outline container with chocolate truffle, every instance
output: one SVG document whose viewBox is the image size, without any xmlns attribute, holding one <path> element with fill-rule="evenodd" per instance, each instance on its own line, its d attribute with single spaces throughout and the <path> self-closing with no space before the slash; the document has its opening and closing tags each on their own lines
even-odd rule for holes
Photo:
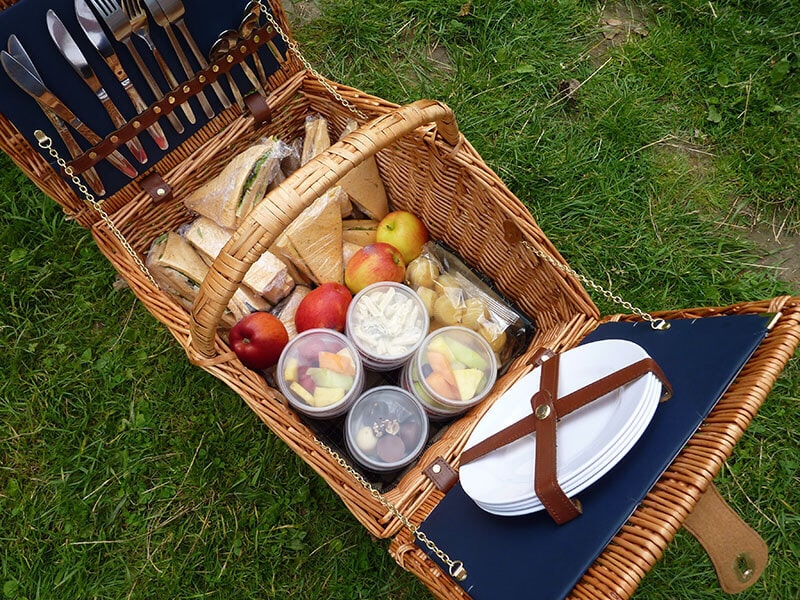
<svg viewBox="0 0 800 600">
<path fill-rule="evenodd" d="M 403 468 L 417 458 L 422 451 L 427 440 L 429 425 L 425 412 L 412 395 L 397 386 L 386 385 L 372 388 L 360 396 L 349 410 L 344 427 L 345 440 L 348 450 L 358 463 L 369 470 L 377 472 L 389 472 Z"/>
</svg>

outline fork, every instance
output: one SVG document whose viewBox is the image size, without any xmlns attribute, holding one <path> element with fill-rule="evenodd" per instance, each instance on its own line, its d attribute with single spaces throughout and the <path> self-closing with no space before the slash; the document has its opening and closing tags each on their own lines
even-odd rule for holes
<svg viewBox="0 0 800 600">
<path fill-rule="evenodd" d="M 166 15 L 168 20 L 178 28 L 189 46 L 195 58 L 203 69 L 209 66 L 207 61 L 203 55 L 189 31 L 184 20 L 185 9 L 182 0 L 156 0 L 163 10 Z M 222 89 L 218 81 L 214 81 L 211 85 L 224 108 L 228 108 L 232 105 L 229 99 Z"/>
<path fill-rule="evenodd" d="M 151 52 L 171 88 L 174 89 L 180 85 L 177 80 L 154 43 L 149 33 L 149 28 L 146 14 L 139 0 L 122 0 L 122 8 L 129 19 L 132 33 L 144 40 Z M 188 102 L 184 102 L 181 107 L 188 121 L 193 124 L 197 122 L 192 109 Z"/>
<path fill-rule="evenodd" d="M 165 95 L 135 47 L 131 38 L 132 33 L 131 22 L 117 0 L 88 0 L 103 20 L 116 40 L 124 44 L 157 100 L 162 99 Z M 176 132 L 180 134 L 184 132 L 184 127 L 174 112 L 168 112 L 167 117 Z"/>
<path fill-rule="evenodd" d="M 172 46 L 187 77 L 191 79 L 195 74 L 172 28 L 172 24 L 168 18 L 166 13 L 163 9 L 158 0 L 144 0 L 144 3 L 157 25 L 163 28 Z M 214 114 L 213 110 L 203 90 L 197 92 L 197 98 L 206 115 L 209 119 L 213 118 Z"/>
</svg>

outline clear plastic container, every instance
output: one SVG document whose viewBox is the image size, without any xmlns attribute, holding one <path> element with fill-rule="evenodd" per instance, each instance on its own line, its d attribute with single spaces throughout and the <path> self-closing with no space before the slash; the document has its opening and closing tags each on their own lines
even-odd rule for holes
<svg viewBox="0 0 800 600">
<path fill-rule="evenodd" d="M 391 282 L 379 282 L 366 287 L 355 296 L 348 307 L 346 326 L 346 332 L 357 348 L 364 364 L 367 368 L 378 371 L 387 371 L 402 367 L 419 347 L 428 332 L 430 320 L 424 304 L 418 295 L 410 288 L 402 284 Z"/>
<path fill-rule="evenodd" d="M 484 399 L 494 385 L 497 375 L 497 364 L 496 357 L 487 341 L 479 334 L 465 327 L 453 326 L 438 329 L 428 335 L 401 373 L 401 383 L 422 405 L 431 418 L 444 419 L 461 414 Z"/>
<path fill-rule="evenodd" d="M 321 418 L 332 418 L 344 414 L 360 395 L 364 386 L 364 369 L 357 351 L 351 341 L 341 333 L 330 329 L 311 329 L 300 334 L 291 340 L 284 349 L 278 362 L 276 374 L 280 390 L 296 410 L 312 417 Z"/>
<path fill-rule="evenodd" d="M 344 427 L 344 434 L 347 447 L 351 455 L 360 465 L 374 472 L 389 472 L 398 470 L 406 466 L 416 459 L 424 448 L 429 432 L 428 418 L 422 408 L 410 393 L 399 387 L 387 385 L 370 389 L 357 399 L 348 413 Z"/>
</svg>

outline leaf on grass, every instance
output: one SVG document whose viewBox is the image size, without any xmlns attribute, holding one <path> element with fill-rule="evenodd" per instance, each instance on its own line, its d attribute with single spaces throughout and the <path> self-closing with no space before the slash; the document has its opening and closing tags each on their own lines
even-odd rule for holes
<svg viewBox="0 0 800 600">
<path fill-rule="evenodd" d="M 527 65 L 522 65 L 518 67 L 515 69 L 515 73 L 522 74 L 536 73 L 536 68 L 532 65 L 531 65 L 525 64 Z"/>
<path fill-rule="evenodd" d="M 22 261 L 26 257 L 28 253 L 27 249 L 23 248 L 14 248 L 9 254 L 9 261 L 12 263 L 16 263 Z"/>
<path fill-rule="evenodd" d="M 19 581 L 11 579 L 5 582 L 3 586 L 3 593 L 6 598 L 12 598 L 16 597 L 19 585 Z"/>
<path fill-rule="evenodd" d="M 781 60 L 774 64 L 770 73 L 770 77 L 771 83 L 776 84 L 783 80 L 789 73 L 790 65 L 788 58 L 784 56 Z"/>
<path fill-rule="evenodd" d="M 722 119 L 722 115 L 720 113 L 714 105 L 711 105 L 708 107 L 707 120 L 716 123 L 720 123 Z"/>
</svg>

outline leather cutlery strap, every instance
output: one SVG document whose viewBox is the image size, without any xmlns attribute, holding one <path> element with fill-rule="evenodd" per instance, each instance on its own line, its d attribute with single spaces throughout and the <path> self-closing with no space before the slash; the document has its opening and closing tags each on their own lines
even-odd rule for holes
<svg viewBox="0 0 800 600">
<path fill-rule="evenodd" d="M 120 128 L 106 136 L 103 140 L 67 164 L 77 174 L 81 174 L 109 156 L 120 147 L 144 131 L 162 117 L 170 113 L 229 71 L 278 35 L 270 24 L 255 31 L 248 39 L 240 41 L 236 48 L 223 57 L 196 73 L 194 77 L 169 92 Z"/>
</svg>

